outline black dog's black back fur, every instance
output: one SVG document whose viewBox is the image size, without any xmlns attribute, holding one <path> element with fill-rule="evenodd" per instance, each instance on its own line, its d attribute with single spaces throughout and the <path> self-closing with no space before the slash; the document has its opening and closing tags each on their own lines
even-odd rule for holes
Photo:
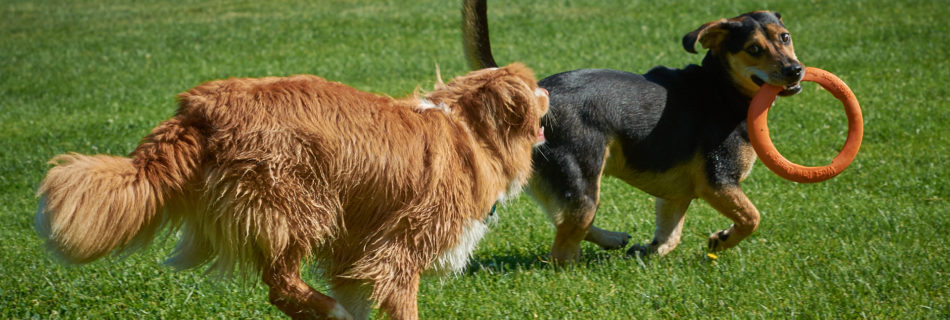
<svg viewBox="0 0 950 320">
<path fill-rule="evenodd" d="M 745 122 L 746 109 L 749 99 L 735 90 L 717 63 L 704 63 L 703 67 L 692 65 L 682 69 L 657 67 L 642 75 L 622 71 L 602 69 L 582 69 L 556 74 L 539 81 L 539 85 L 550 91 L 551 107 L 548 116 L 542 119 L 548 143 L 537 148 L 534 155 L 535 171 L 547 172 L 560 171 L 574 161 L 584 162 L 580 166 L 600 170 L 608 137 L 616 136 L 620 141 L 627 165 L 636 171 L 662 173 L 693 158 L 700 151 L 706 159 L 739 158 L 735 151 L 739 145 L 748 143 Z M 737 184 L 743 169 L 726 163 L 707 163 L 710 185 Z M 541 173 L 549 178 L 553 189 L 570 189 L 571 178 Z M 576 159 L 565 158 L 561 152 L 548 152 L 554 148 L 572 149 L 571 156 L 581 156 Z M 568 190 L 551 190 L 557 192 L 568 192 Z"/>
</svg>

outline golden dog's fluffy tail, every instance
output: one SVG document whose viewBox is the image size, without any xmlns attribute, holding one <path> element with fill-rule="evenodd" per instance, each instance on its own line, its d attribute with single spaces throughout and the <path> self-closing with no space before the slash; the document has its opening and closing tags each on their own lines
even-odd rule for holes
<svg viewBox="0 0 950 320">
<path fill-rule="evenodd" d="M 137 248 L 150 242 L 168 219 L 162 213 L 166 201 L 181 192 L 199 169 L 205 143 L 205 137 L 196 126 L 185 124 L 177 117 L 163 122 L 151 132 L 131 154 L 130 158 L 102 155 L 63 154 L 51 159 L 53 166 L 37 190 L 41 201 L 34 222 L 37 232 L 47 240 L 46 245 L 56 256 L 69 263 L 86 263 L 114 251 Z"/>
</svg>

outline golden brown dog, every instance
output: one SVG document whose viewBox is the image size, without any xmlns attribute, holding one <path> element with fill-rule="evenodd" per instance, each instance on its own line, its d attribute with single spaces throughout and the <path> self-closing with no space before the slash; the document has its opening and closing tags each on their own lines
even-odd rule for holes
<svg viewBox="0 0 950 320">
<path fill-rule="evenodd" d="M 540 119 L 548 109 L 547 91 L 538 88 L 532 71 L 517 63 L 506 67 L 476 71 L 439 86 L 431 93 L 399 99 L 375 95 L 309 75 L 282 78 L 234 79 L 207 82 L 180 95 L 178 114 L 157 126 L 128 157 L 70 154 L 58 156 L 38 192 L 42 200 L 34 222 L 53 252 L 70 263 L 89 262 L 111 252 L 145 245 L 165 226 L 180 231 L 181 239 L 169 263 L 182 269 L 208 264 L 214 271 L 259 274 L 270 288 L 270 302 L 293 318 L 366 318 L 374 302 L 394 319 L 417 318 L 416 299 L 420 274 L 429 268 L 439 273 L 460 272 L 486 228 L 485 223 L 496 201 L 518 191 L 530 176 L 532 147 L 541 139 Z M 302 260 L 312 258 L 324 268 L 336 300 L 308 286 L 298 275 Z"/>
</svg>

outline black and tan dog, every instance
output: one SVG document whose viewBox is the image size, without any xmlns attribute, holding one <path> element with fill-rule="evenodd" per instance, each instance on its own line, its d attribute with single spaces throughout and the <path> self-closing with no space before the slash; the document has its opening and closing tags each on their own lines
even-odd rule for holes
<svg viewBox="0 0 950 320">
<path fill-rule="evenodd" d="M 550 112 L 541 120 L 546 132 L 547 143 L 533 152 L 534 172 L 529 191 L 554 222 L 557 231 L 551 253 L 552 259 L 559 263 L 578 258 L 581 239 L 593 242 L 606 249 L 623 248 L 627 243 L 629 234 L 603 230 L 593 226 L 602 175 L 613 176 L 656 197 L 656 228 L 653 240 L 647 245 L 635 245 L 628 253 L 666 254 L 675 248 L 680 240 L 685 211 L 693 199 L 701 198 L 735 223 L 730 228 L 712 233 L 708 241 L 709 249 L 715 251 L 733 247 L 757 228 L 760 218 L 758 211 L 740 188 L 740 183 L 748 174 L 756 156 L 750 145 L 745 120 L 750 99 L 764 82 L 784 87 L 781 96 L 799 93 L 804 68 L 795 56 L 791 38 L 778 13 L 758 11 L 707 23 L 683 37 L 683 47 L 694 54 L 696 41 L 708 50 L 701 64 L 678 69 L 656 67 L 642 75 L 612 70 L 586 69 L 563 72 L 541 80 L 538 84 L 550 92 Z M 485 0 L 466 0 L 463 6 L 463 34 L 470 66 L 476 69 L 495 66 L 489 45 Z"/>
</svg>

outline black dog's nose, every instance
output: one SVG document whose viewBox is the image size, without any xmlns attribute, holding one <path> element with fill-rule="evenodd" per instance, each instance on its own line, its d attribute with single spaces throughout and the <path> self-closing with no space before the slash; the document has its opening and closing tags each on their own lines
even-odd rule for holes
<svg viewBox="0 0 950 320">
<path fill-rule="evenodd" d="M 796 78 L 801 76 L 803 71 L 803 67 L 799 64 L 794 64 L 789 66 L 783 67 L 782 72 L 786 77 L 796 77 Z"/>
</svg>

